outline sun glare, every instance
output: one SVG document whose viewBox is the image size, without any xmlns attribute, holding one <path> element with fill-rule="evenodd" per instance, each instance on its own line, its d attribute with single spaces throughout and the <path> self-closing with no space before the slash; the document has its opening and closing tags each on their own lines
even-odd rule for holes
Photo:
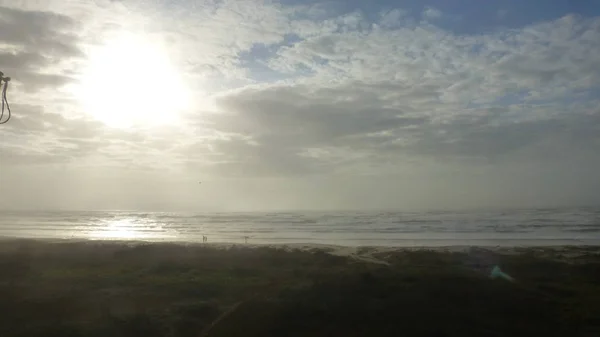
<svg viewBox="0 0 600 337">
<path fill-rule="evenodd" d="M 138 239 L 143 238 L 142 233 L 138 232 L 135 225 L 131 219 L 126 219 L 122 220 L 112 221 L 107 223 L 105 227 L 100 229 L 101 230 L 94 231 L 89 234 L 90 238 L 107 239 Z"/>
<path fill-rule="evenodd" d="M 177 120 L 178 113 L 187 108 L 189 104 L 189 94 L 177 70 L 172 64 L 165 49 L 140 36 L 124 35 L 108 42 L 104 45 L 90 51 L 88 62 L 76 94 L 81 102 L 85 111 L 97 119 L 112 127 L 125 128 L 133 126 L 158 126 L 171 123 Z"/>
</svg>

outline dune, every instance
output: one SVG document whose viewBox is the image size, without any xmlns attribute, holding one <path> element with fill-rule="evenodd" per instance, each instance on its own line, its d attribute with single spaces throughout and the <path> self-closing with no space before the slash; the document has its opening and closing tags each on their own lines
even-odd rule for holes
<svg viewBox="0 0 600 337">
<path fill-rule="evenodd" d="M 596 247 L 458 247 L 348 247 L 332 245 L 291 244 L 285 245 L 213 243 L 206 244 L 190 243 L 47 240 L 1 240 L 0 248 L 0 336 L 198 336 L 327 336 L 332 335 L 355 336 L 392 335 L 421 336 L 585 336 L 600 335 L 600 323 L 593 313 L 600 312 L 600 283 L 600 249 Z M 490 273 L 496 265 L 515 279 L 514 283 L 491 278 Z"/>
</svg>

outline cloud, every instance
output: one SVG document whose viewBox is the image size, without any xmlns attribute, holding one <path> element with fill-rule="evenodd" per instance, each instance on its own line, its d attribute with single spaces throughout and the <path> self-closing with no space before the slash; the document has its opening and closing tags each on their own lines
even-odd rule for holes
<svg viewBox="0 0 600 337">
<path fill-rule="evenodd" d="M 397 27 L 402 26 L 403 22 L 407 20 L 411 20 L 408 12 L 403 10 L 397 9 L 392 9 L 381 14 L 380 24 L 384 27 L 389 28 L 393 28 Z"/>
<path fill-rule="evenodd" d="M 93 138 L 98 125 L 92 121 L 69 120 L 59 114 L 45 112 L 41 106 L 32 105 L 14 104 L 12 109 L 19 112 L 3 127 L 4 136 L 3 145 L 0 149 L 0 157 L 2 166 L 25 165 L 42 165 L 72 162 L 84 156 L 95 149 L 101 144 Z"/>
<path fill-rule="evenodd" d="M 242 136 L 221 141 L 217 148 L 239 166 L 248 161 L 264 163 L 274 169 L 278 161 L 308 172 L 336 169 L 333 153 L 351 152 L 356 155 L 343 162 L 372 166 L 376 163 L 403 162 L 408 158 L 433 158 L 439 161 L 470 161 L 497 162 L 537 158 L 535 151 L 546 152 L 546 159 L 586 149 L 585 155 L 592 155 L 597 149 L 598 137 L 583 128 L 597 128 L 597 100 L 587 107 L 572 101 L 573 94 L 597 91 L 599 81 L 595 58 L 587 56 L 600 51 L 594 37 L 600 37 L 597 21 L 567 16 L 553 22 L 533 25 L 520 30 L 504 31 L 481 36 L 456 36 L 433 26 L 408 26 L 396 29 L 356 29 L 345 32 L 338 31 L 302 40 L 281 49 L 272 64 L 275 69 L 288 71 L 291 75 L 305 74 L 303 79 L 294 84 L 264 84 L 224 94 L 217 99 L 219 113 L 200 117 L 218 132 Z M 318 157 L 306 153 L 321 153 Z"/>
<path fill-rule="evenodd" d="M 428 19 L 436 19 L 442 17 L 442 12 L 439 10 L 435 8 L 431 7 L 426 7 L 424 11 L 423 12 L 423 17 L 427 18 Z"/>
<path fill-rule="evenodd" d="M 40 11 L 26 11 L 12 8 L 0 7 L 0 25 L 2 29 L 0 33 L 0 63 L 5 73 L 13 77 L 16 83 L 23 85 L 25 90 L 36 91 L 41 88 L 49 86 L 55 87 L 67 83 L 72 79 L 67 75 L 58 72 L 66 59 L 80 57 L 82 53 L 77 46 L 77 37 L 74 33 L 77 23 L 70 17 L 50 12 Z M 49 72 L 39 73 L 41 69 L 50 71 Z"/>
<path fill-rule="evenodd" d="M 85 3 L 72 1 L 40 3 L 0 1 L 0 67 L 16 82 L 10 93 L 14 120 L 2 127 L 7 139 L 0 145 L 0 166 L 5 169 L 67 165 L 74 169 L 143 172 L 168 181 L 166 172 L 192 178 L 199 172 L 212 178 L 225 177 L 287 179 L 344 176 L 396 177 L 401 174 L 423 182 L 434 176 L 448 178 L 449 172 L 465 175 L 486 170 L 487 178 L 496 175 L 510 178 L 512 170 L 566 170 L 565 161 L 600 168 L 600 102 L 597 97 L 600 84 L 600 18 L 568 14 L 551 21 L 537 21 L 519 28 L 490 30 L 476 34 L 457 34 L 436 19 L 452 16 L 429 6 L 422 13 L 406 8 L 369 11 L 347 10 L 334 3 L 295 6 L 271 1 L 183 1 L 166 5 L 163 1 L 127 2 L 103 1 Z M 111 129 L 86 113 L 68 88 L 80 80 L 91 52 L 96 47 L 123 32 L 144 36 L 168 53 L 169 59 L 195 95 L 193 107 L 182 116 L 181 124 L 157 128 Z"/>
<path fill-rule="evenodd" d="M 492 162 L 523 159 L 523 151 L 531 159 L 546 151 L 549 157 L 561 158 L 570 151 L 578 150 L 592 156 L 597 150 L 600 137 L 592 131 L 600 127 L 599 112 L 566 114 L 547 108 L 534 118 L 506 118 L 511 114 L 519 115 L 534 111 L 515 106 L 509 107 L 465 108 L 449 116 L 429 114 L 429 106 L 438 107 L 427 100 L 422 111 L 418 104 L 384 108 L 386 93 L 407 90 L 406 100 L 417 96 L 418 88 L 392 87 L 389 91 L 378 88 L 367 92 L 363 85 L 356 84 L 335 88 L 312 90 L 307 87 L 273 87 L 241 91 L 219 98 L 219 106 L 224 112 L 203 118 L 213 129 L 226 134 L 241 135 L 213 143 L 216 151 L 224 154 L 228 160 L 251 172 L 246 163 L 254 167 L 261 163 L 270 168 L 269 174 L 290 173 L 293 166 L 297 172 L 335 171 L 335 163 L 352 164 L 364 164 L 364 160 L 373 160 L 369 165 L 390 161 L 401 162 L 408 157 L 428 157 L 443 161 L 463 161 L 482 160 Z M 346 152 L 347 158 L 341 162 L 335 153 Z M 563 147 L 555 147 L 558 141 Z"/>
</svg>

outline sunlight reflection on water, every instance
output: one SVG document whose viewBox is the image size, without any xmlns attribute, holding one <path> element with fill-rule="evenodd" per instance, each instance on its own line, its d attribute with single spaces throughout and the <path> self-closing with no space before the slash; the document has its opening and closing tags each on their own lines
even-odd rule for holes
<svg viewBox="0 0 600 337">
<path fill-rule="evenodd" d="M 158 232 L 154 233 L 148 230 L 148 227 L 136 223 L 134 218 L 123 218 L 125 219 L 110 220 L 106 221 L 106 225 L 102 228 L 89 232 L 89 238 L 96 239 L 150 239 L 159 237 L 163 238 L 165 237 L 164 233 L 160 233 Z"/>
</svg>

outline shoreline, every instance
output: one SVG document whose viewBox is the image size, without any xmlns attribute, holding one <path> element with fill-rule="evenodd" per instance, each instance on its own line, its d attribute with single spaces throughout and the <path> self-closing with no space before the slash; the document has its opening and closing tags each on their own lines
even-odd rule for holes
<svg viewBox="0 0 600 337">
<path fill-rule="evenodd" d="M 131 238 L 61 237 L 32 237 L 0 236 L 0 242 L 7 241 L 24 241 L 57 242 L 102 242 L 131 243 L 179 244 L 190 245 L 197 244 L 204 245 L 239 245 L 262 246 L 295 246 L 359 248 L 363 247 L 388 248 L 436 248 L 459 247 L 516 248 L 541 247 L 591 247 L 595 246 L 600 247 L 600 239 L 566 239 L 562 238 L 518 239 L 513 238 L 483 239 L 456 239 L 452 238 L 424 239 L 397 239 L 393 242 L 403 242 L 404 244 L 383 243 L 379 244 L 351 244 L 339 242 L 309 242 L 291 241 L 287 242 L 259 240 L 250 240 L 247 244 L 242 239 L 234 241 L 215 241 L 203 242 L 199 240 L 179 239 Z"/>
<path fill-rule="evenodd" d="M 50 247 L 56 245 L 60 246 L 71 245 L 88 248 L 131 248 L 146 246 L 158 249 L 162 247 L 185 247 L 195 249 L 210 249 L 226 251 L 232 249 L 259 249 L 263 248 L 286 251 L 313 252 L 325 253 L 334 256 L 348 258 L 369 263 L 384 264 L 388 263 L 375 256 L 385 256 L 410 252 L 420 252 L 425 251 L 439 253 L 477 254 L 483 252 L 487 254 L 508 255 L 517 255 L 528 254 L 565 262 L 570 262 L 591 254 L 600 256 L 600 245 L 564 245 L 510 246 L 474 245 L 451 245 L 443 246 L 439 245 L 387 246 L 356 246 L 329 244 L 307 243 L 259 243 L 211 242 L 205 243 L 194 241 L 164 241 L 100 239 L 82 239 L 22 238 L 0 237 L 0 252 L 15 249 L 21 249 L 35 246 L 40 247 L 45 246 Z"/>
<path fill-rule="evenodd" d="M 600 248 L 600 244 L 586 244 L 573 239 L 579 244 L 568 244 L 563 240 L 539 240 L 535 245 L 515 244 L 496 245 L 492 244 L 469 244 L 463 240 L 435 240 L 436 242 L 443 241 L 456 241 L 456 244 L 431 244 L 431 240 L 423 240 L 422 244 L 402 245 L 348 245 L 332 243 L 313 243 L 301 242 L 277 243 L 249 242 L 249 243 L 230 241 L 208 242 L 177 240 L 155 240 L 133 239 L 59 238 L 37 238 L 0 236 L 0 244 L 7 243 L 26 242 L 52 244 L 60 243 L 85 244 L 93 244 L 97 243 L 129 246 L 144 245 L 163 245 L 192 246 L 218 248 L 240 247 L 255 248 L 267 247 L 272 248 L 288 248 L 305 250 L 316 249 L 328 250 L 337 249 L 359 250 L 363 249 L 389 251 L 400 250 L 427 250 L 460 252 L 472 249 L 484 249 L 494 251 L 506 251 L 535 249 L 552 250 L 570 248 Z"/>
</svg>

